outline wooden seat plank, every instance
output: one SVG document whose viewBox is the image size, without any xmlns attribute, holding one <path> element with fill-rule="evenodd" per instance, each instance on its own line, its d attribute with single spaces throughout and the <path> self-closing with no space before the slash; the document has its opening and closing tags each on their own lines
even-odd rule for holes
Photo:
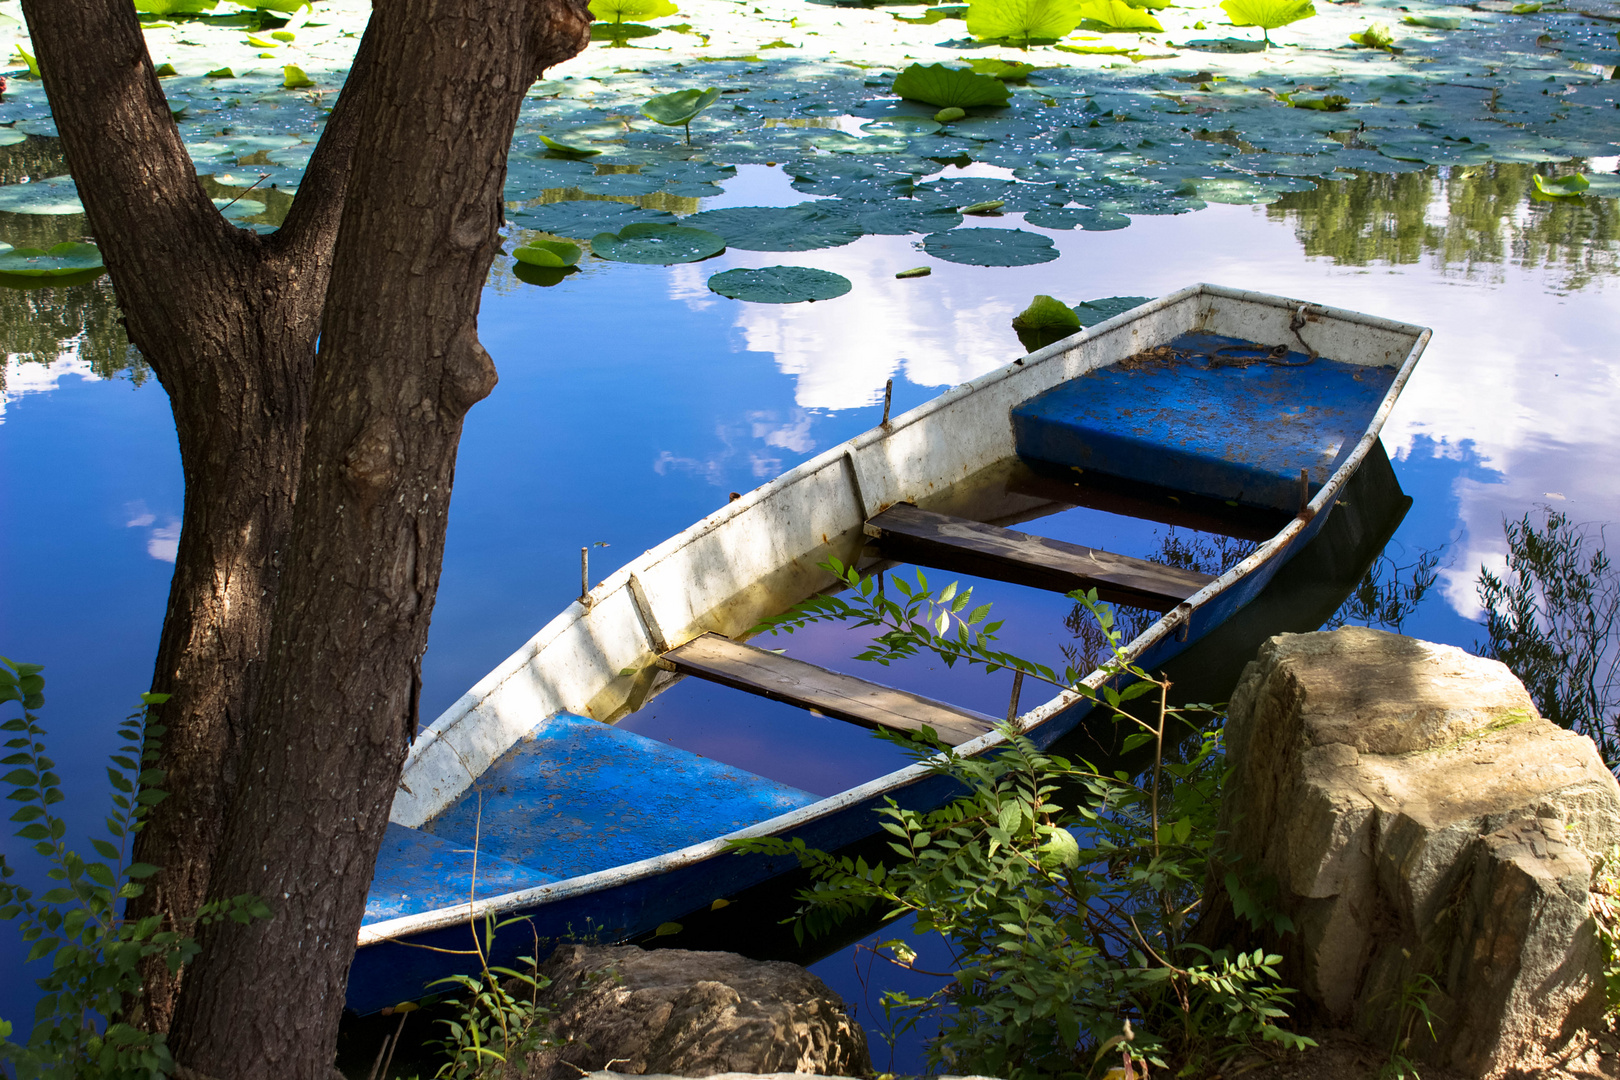
<svg viewBox="0 0 1620 1080">
<path fill-rule="evenodd" d="M 865 529 L 887 558 L 1060 592 L 1095 588 L 1101 600 L 1161 611 L 1170 610 L 1214 579 L 1210 575 L 927 511 L 901 503 L 871 518 Z"/>
<path fill-rule="evenodd" d="M 662 654 L 668 668 L 866 727 L 911 731 L 931 726 L 943 742 L 954 747 L 992 731 L 998 721 L 988 716 L 831 670 L 709 633 Z"/>
</svg>

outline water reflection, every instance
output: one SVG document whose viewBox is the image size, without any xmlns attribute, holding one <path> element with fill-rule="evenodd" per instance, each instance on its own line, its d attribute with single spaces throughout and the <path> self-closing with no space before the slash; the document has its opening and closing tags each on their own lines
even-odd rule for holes
<svg viewBox="0 0 1620 1080">
<path fill-rule="evenodd" d="M 1435 167 L 1399 174 L 1361 173 L 1351 180 L 1323 182 L 1316 191 L 1289 193 L 1266 209 L 1270 218 L 1291 223 L 1306 254 L 1353 266 L 1414 264 L 1427 257 L 1440 273 L 1502 282 L 1501 265 L 1507 263 L 1530 269 L 1544 267 L 1561 272 L 1563 290 L 1580 290 L 1620 268 L 1615 241 L 1620 238 L 1620 202 L 1602 198 L 1547 202 L 1532 202 L 1533 175 L 1548 169 L 1527 164 L 1497 163 L 1466 167 Z M 1587 170 L 1588 162 L 1578 160 L 1560 173 Z"/>
<path fill-rule="evenodd" d="M 150 369 L 127 339 L 108 278 L 102 277 L 92 282 L 71 286 L 25 290 L 0 287 L 0 343 L 6 362 L 0 366 L 0 415 L 4 414 L 4 404 L 23 393 L 53 389 L 60 375 L 70 373 L 106 379 L 123 375 L 139 386 L 150 376 Z"/>
</svg>

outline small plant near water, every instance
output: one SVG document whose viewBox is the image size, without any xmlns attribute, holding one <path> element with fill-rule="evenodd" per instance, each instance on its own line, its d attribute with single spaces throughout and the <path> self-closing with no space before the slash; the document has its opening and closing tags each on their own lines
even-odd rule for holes
<svg viewBox="0 0 1620 1080">
<path fill-rule="evenodd" d="M 0 1061 L 9 1062 L 17 1078 L 166 1077 L 175 1067 L 162 1033 L 142 1030 L 140 960 L 161 956 L 173 972 L 198 952 L 190 932 L 200 926 L 228 918 L 244 923 L 272 915 L 262 901 L 247 895 L 205 905 L 193 916 L 173 925 L 158 915 L 131 922 L 122 917 L 123 902 L 140 895 L 156 867 L 131 861 L 128 851 L 154 805 L 162 801 L 164 772 L 154 767 L 164 729 L 151 721 L 151 709 L 167 699 L 165 694 L 142 694 L 142 707 L 125 720 L 118 731 L 122 744 L 111 759 L 112 812 L 106 820 L 107 837 L 89 841 L 101 859 L 87 860 L 65 845 L 66 824 L 51 808 L 65 799 L 35 711 L 44 705 L 42 666 L 0 659 L 0 703 L 19 702 L 24 713 L 3 723 L 7 797 L 21 805 L 11 816 L 21 837 L 49 864 L 48 876 L 57 885 L 36 898 L 29 888 L 11 882 L 16 870 L 0 856 L 0 919 L 14 922 L 31 947 L 27 961 L 50 959 L 51 973 L 35 981 L 45 993 L 35 1010 L 36 1022 L 26 1042 L 11 1041 L 12 1025 L 0 1020 Z"/>
<path fill-rule="evenodd" d="M 1500 576 L 1482 567 L 1477 591 L 1486 612 L 1487 641 L 1476 645 L 1476 651 L 1503 662 L 1523 682 L 1544 717 L 1562 726 L 1591 737 L 1610 769 L 1620 768 L 1620 643 L 1616 637 L 1616 621 L 1620 616 L 1620 572 L 1606 554 L 1602 529 L 1574 524 L 1565 514 L 1550 510 L 1539 525 L 1527 516 L 1504 524 L 1509 551 L 1506 569 Z"/>
<path fill-rule="evenodd" d="M 1009 724 L 1002 751 L 965 758 L 932 737 L 889 735 L 926 767 L 959 783 L 969 793 L 941 810 L 922 814 L 891 801 L 880 811 L 896 864 L 833 856 L 778 837 L 737 842 L 741 850 L 797 856 L 815 879 L 796 918 L 795 933 L 822 933 L 855 914 L 878 909 L 888 916 L 913 915 L 918 934 L 940 933 L 957 958 L 950 986 L 924 997 L 889 991 L 883 1004 L 897 1035 L 936 1017 L 942 1032 L 929 1046 L 930 1062 L 951 1072 L 992 1075 L 1017 1080 L 1163 1067 L 1197 1067 L 1259 1040 L 1299 1049 L 1312 1043 L 1284 1028 L 1290 990 L 1278 984 L 1277 956 L 1209 948 L 1193 938 L 1201 893 L 1216 857 L 1218 796 L 1224 766 L 1218 730 L 1203 730 L 1174 758 L 1200 708 L 1168 705 L 1168 683 L 1127 662 L 1111 612 L 1088 593 L 1070 594 L 1093 613 L 1113 655 L 1095 689 L 1072 666 L 1062 673 L 998 650 L 988 603 L 968 611 L 972 593 L 953 584 L 934 594 L 920 571 L 915 584 L 895 576 L 883 585 L 834 560 L 824 565 L 851 589 L 852 600 L 820 594 L 762 627 L 790 631 L 816 621 L 837 620 L 880 630 L 859 658 L 886 664 L 927 650 L 952 665 L 958 660 L 1045 681 L 1097 701 L 1133 729 L 1122 741 L 1126 753 L 1148 748 L 1152 760 L 1140 774 L 1102 773 L 1088 764 L 1044 753 Z M 917 953 L 902 940 L 879 945 L 891 962 L 914 968 Z M 1124 706 L 1143 698 L 1146 720 Z"/>
<path fill-rule="evenodd" d="M 528 971 L 488 963 L 497 930 L 525 920 L 520 918 L 496 922 L 491 914 L 482 920 L 482 938 L 477 922 L 472 923 L 475 950 L 481 962 L 482 976 L 457 975 L 438 980 L 434 985 L 449 984 L 461 990 L 452 1001 L 460 1015 L 439 1021 L 446 1029 L 446 1036 L 437 1043 L 446 1058 L 435 1075 L 436 1080 L 466 1080 L 485 1075 L 521 1075 L 525 1058 L 531 1053 L 557 1044 L 549 1027 L 551 1012 L 539 1004 L 539 995 L 551 981 L 538 973 L 539 940 L 535 941 L 535 953 L 523 959 Z"/>
</svg>

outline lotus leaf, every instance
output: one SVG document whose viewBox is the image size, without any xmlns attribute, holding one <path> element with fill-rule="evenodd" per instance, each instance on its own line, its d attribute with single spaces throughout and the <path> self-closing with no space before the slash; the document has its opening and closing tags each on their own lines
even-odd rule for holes
<svg viewBox="0 0 1620 1080">
<path fill-rule="evenodd" d="M 1115 296 L 1083 302 L 1073 309 L 1083 327 L 1091 327 L 1148 302 L 1153 298 L 1140 296 Z"/>
<path fill-rule="evenodd" d="M 537 239 L 526 245 L 515 248 L 511 255 L 519 262 L 538 267 L 558 268 L 576 265 L 582 254 L 582 250 L 578 245 L 568 242 Z"/>
<path fill-rule="evenodd" d="M 925 266 L 921 267 L 912 268 L 898 272 L 894 275 L 896 279 L 908 279 L 924 277 L 931 275 L 931 268 Z"/>
<path fill-rule="evenodd" d="M 197 14 L 212 10 L 217 6 L 218 0 L 134 0 L 135 10 L 140 13 L 161 16 L 184 14 Z"/>
<path fill-rule="evenodd" d="M 1590 183 L 1583 174 L 1577 173 L 1569 176 L 1555 179 L 1536 174 L 1532 177 L 1535 190 L 1533 194 L 1535 198 L 1565 200 L 1578 198 L 1589 189 Z"/>
<path fill-rule="evenodd" d="M 1426 28 L 1445 30 L 1455 30 L 1460 28 L 1462 24 L 1462 19 L 1441 16 L 1421 15 L 1408 15 L 1402 19 L 1403 24 Z"/>
<path fill-rule="evenodd" d="M 613 201 L 575 200 L 547 204 L 520 211 L 517 215 L 524 226 L 559 235 L 587 237 L 605 231 L 615 231 L 633 223 L 651 222 L 675 224 L 675 215 L 663 210 L 645 209 L 636 205 Z"/>
<path fill-rule="evenodd" d="M 29 285 L 50 284 L 78 284 L 100 275 L 104 268 L 99 250 L 94 244 L 66 242 L 44 249 L 29 247 L 11 248 L 0 254 L 0 282 Z"/>
<path fill-rule="evenodd" d="M 1072 32 L 1080 24 L 1082 7 L 1080 0 L 973 0 L 968 9 L 966 20 L 969 33 L 982 40 L 1004 39 L 1028 47 L 1033 40 L 1055 41 Z"/>
<path fill-rule="evenodd" d="M 1269 31 L 1317 15 L 1312 0 L 1222 0 L 1221 7 L 1228 15 L 1233 25 L 1258 27 L 1262 29 L 1265 44 L 1269 46 Z"/>
<path fill-rule="evenodd" d="M 1048 295 L 1038 294 L 1027 308 L 1013 319 L 1012 324 L 1015 329 L 1041 330 L 1046 329 L 1061 329 L 1076 330 L 1081 327 L 1080 319 L 1074 310 Z"/>
<path fill-rule="evenodd" d="M 550 151 L 560 154 L 577 157 L 590 156 L 600 154 L 602 150 L 565 143 L 543 135 L 539 135 L 540 141 Z"/>
<path fill-rule="evenodd" d="M 561 267 L 550 267 L 538 266 L 522 262 L 514 262 L 511 268 L 513 275 L 526 283 L 542 287 L 550 287 L 559 284 L 569 276 L 578 272 L 578 268 L 573 266 Z"/>
<path fill-rule="evenodd" d="M 632 22 L 665 17 L 679 13 L 677 5 L 667 0 L 590 0 L 589 10 L 597 20 L 612 23 Z"/>
<path fill-rule="evenodd" d="M 1023 82 L 1037 68 L 1031 64 L 994 58 L 972 58 L 967 61 L 976 73 L 989 75 L 1006 81 Z"/>
<path fill-rule="evenodd" d="M 648 177 L 633 173 L 613 173 L 605 175 L 595 176 L 578 181 L 575 186 L 584 194 L 620 197 L 631 197 L 647 195 L 659 190 L 662 186 L 656 178 Z"/>
<path fill-rule="evenodd" d="M 1163 26 L 1155 17 L 1145 10 L 1132 7 L 1121 0 L 1086 0 L 1080 8 L 1084 21 L 1112 31 L 1163 32 Z"/>
<path fill-rule="evenodd" d="M 311 0 L 247 0 L 242 6 L 260 10 L 287 13 L 294 13 L 306 7 L 312 7 Z"/>
<path fill-rule="evenodd" d="M 978 106 L 1005 106 L 1012 95 L 1002 80 L 960 68 L 951 68 L 942 64 L 924 65 L 915 62 L 897 75 L 892 83 L 892 92 L 901 97 L 948 109 L 954 108 L 965 109 Z"/>
<path fill-rule="evenodd" d="M 154 73 L 159 79 L 177 77 L 179 74 L 176 68 L 170 63 L 163 63 L 156 66 Z M 182 119 L 186 110 L 182 109 L 173 117 L 177 120 Z"/>
<path fill-rule="evenodd" d="M 803 251 L 842 246 L 856 240 L 863 232 L 861 226 L 843 214 L 823 209 L 816 202 L 790 207 L 731 207 L 700 212 L 683 219 L 685 225 L 710 230 L 722 236 L 730 247 L 755 251 Z"/>
<path fill-rule="evenodd" d="M 1124 214 L 1110 211 L 1066 207 L 1042 209 L 1025 213 L 1024 221 L 1028 224 L 1047 229 L 1060 230 L 1079 228 L 1086 231 L 1109 231 L 1125 228 L 1130 225 L 1130 218 Z"/>
<path fill-rule="evenodd" d="M 283 85 L 285 89 L 293 89 L 306 88 L 315 86 L 314 81 L 308 77 L 301 67 L 294 65 L 285 65 L 283 69 L 284 77 Z"/>
<path fill-rule="evenodd" d="M 961 108 L 957 107 L 948 107 L 940 110 L 934 115 L 933 119 L 942 124 L 961 119 L 966 115 L 965 111 Z"/>
<path fill-rule="evenodd" d="M 719 88 L 711 87 L 703 90 L 692 89 L 655 96 L 644 103 L 641 109 L 642 115 L 662 125 L 685 127 L 687 145 L 690 145 L 690 121 L 720 98 Z"/>
<path fill-rule="evenodd" d="M 923 249 L 930 254 L 945 261 L 978 266 L 1019 266 L 1039 264 L 1056 259 L 1059 254 L 1048 237 L 1016 229 L 970 228 L 932 234 L 923 239 Z"/>
<path fill-rule="evenodd" d="M 616 46 L 622 46 L 629 40 L 655 36 L 663 31 L 659 28 L 637 23 L 595 23 L 591 30 L 591 38 L 593 42 L 607 41 Z"/>
<path fill-rule="evenodd" d="M 14 213 L 52 215 L 83 214 L 84 209 L 77 195 L 76 186 L 69 176 L 34 181 L 26 184 L 11 184 L 0 186 L 0 211 Z"/>
<path fill-rule="evenodd" d="M 1513 14 L 1522 15 L 1534 14 L 1540 11 L 1543 7 L 1543 3 L 1522 3 L 1514 4 L 1510 10 Z"/>
<path fill-rule="evenodd" d="M 0 127 L 0 147 L 8 146 L 23 142 L 27 139 L 28 135 L 24 132 L 18 131 L 12 128 Z"/>
<path fill-rule="evenodd" d="M 656 224 L 628 225 L 617 234 L 604 232 L 597 235 L 591 240 L 591 250 L 599 257 L 619 262 L 661 265 L 694 262 L 711 257 L 725 250 L 725 240 L 717 234 L 698 228 Z"/>
<path fill-rule="evenodd" d="M 860 130 L 874 134 L 908 136 L 924 136 L 938 133 L 943 127 L 939 121 L 921 117 L 898 117 L 891 119 L 876 120 L 860 125 Z"/>
<path fill-rule="evenodd" d="M 815 268 L 788 266 L 772 266 L 759 269 L 734 269 L 714 275 L 708 281 L 708 287 L 713 291 L 729 298 L 762 303 L 793 303 L 831 299 L 848 293 L 852 287 L 851 281 L 840 275 Z"/>
<path fill-rule="evenodd" d="M 901 235 L 938 232 L 953 229 L 962 223 L 961 214 L 948 207 L 942 207 L 912 199 L 894 198 L 883 200 L 832 199 L 813 204 L 818 211 L 843 216 L 863 234 L 880 235 Z"/>
<path fill-rule="evenodd" d="M 969 215 L 1000 216 L 1005 204 L 1005 200 L 991 200 L 969 204 L 958 209 L 961 214 Z"/>
<path fill-rule="evenodd" d="M 204 77 L 214 79 L 233 79 L 237 77 L 231 67 L 226 66 L 206 72 Z"/>
<path fill-rule="evenodd" d="M 1053 47 L 1066 52 L 1084 55 L 1132 55 L 1136 50 L 1128 47 L 1112 46 L 1074 46 L 1063 44 L 1058 44 Z"/>
</svg>

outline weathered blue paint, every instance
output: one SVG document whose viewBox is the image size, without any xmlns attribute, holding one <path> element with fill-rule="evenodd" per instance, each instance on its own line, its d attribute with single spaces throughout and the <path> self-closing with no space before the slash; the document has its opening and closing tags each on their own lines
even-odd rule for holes
<svg viewBox="0 0 1620 1080">
<path fill-rule="evenodd" d="M 1358 366 L 1290 351 L 1286 366 L 1254 360 L 1258 352 L 1230 353 L 1213 360 L 1217 348 L 1248 343 L 1207 334 L 1188 334 L 1170 343 L 1176 357 L 1116 364 L 1062 384 L 1017 406 L 1011 413 L 1020 456 L 1258 506 L 1294 511 L 1300 508 L 1299 473 L 1308 469 L 1312 495 L 1350 454 L 1395 377 L 1396 368 Z"/>
<path fill-rule="evenodd" d="M 465 903 L 471 898 L 474 885 L 474 854 L 470 845 L 463 845 L 414 829 L 389 823 L 366 904 L 365 924 Z M 476 865 L 477 896 L 481 898 L 513 892 L 560 880 L 555 875 L 490 855 L 487 851 L 479 854 Z"/>
<path fill-rule="evenodd" d="M 818 796 L 660 742 L 575 715 L 563 713 L 546 719 L 491 766 L 470 790 L 423 828 L 430 834 L 470 848 L 477 829 L 481 851 L 564 878 L 576 876 L 675 851 L 818 801 Z"/>
</svg>

